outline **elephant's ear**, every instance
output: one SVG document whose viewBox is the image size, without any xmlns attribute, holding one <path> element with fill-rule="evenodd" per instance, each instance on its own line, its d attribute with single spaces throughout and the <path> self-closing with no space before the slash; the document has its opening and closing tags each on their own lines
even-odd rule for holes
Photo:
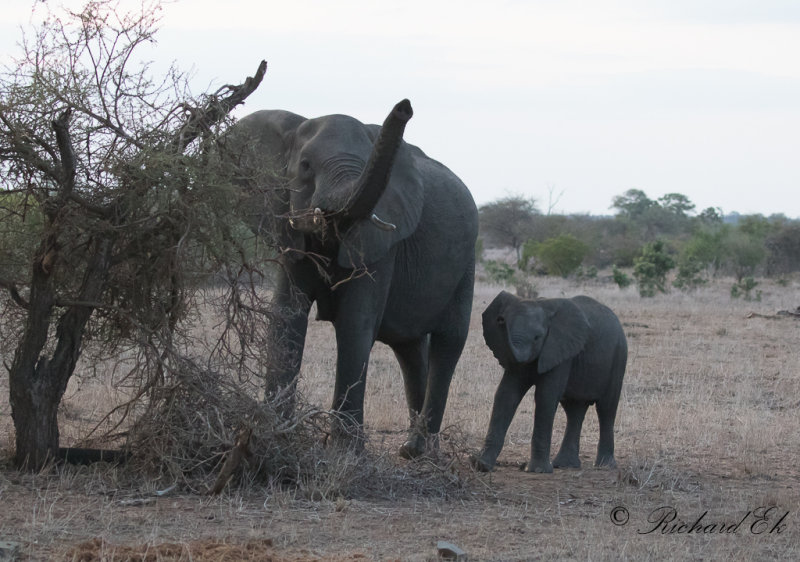
<svg viewBox="0 0 800 562">
<path fill-rule="evenodd" d="M 543 299 L 537 303 L 545 310 L 549 318 L 548 333 L 544 342 L 538 361 L 538 372 L 543 373 L 549 371 L 558 365 L 576 356 L 583 350 L 590 332 L 590 324 L 585 314 L 572 300 L 560 298 L 556 299 Z"/>
<path fill-rule="evenodd" d="M 505 369 L 515 362 L 509 343 L 505 323 L 505 312 L 508 306 L 514 306 L 519 304 L 519 299 L 515 296 L 505 291 L 501 291 L 495 298 L 482 314 L 482 320 L 484 340 L 493 353 L 496 358 Z"/>
<path fill-rule="evenodd" d="M 415 233 L 420 220 L 425 196 L 425 186 L 418 165 L 424 161 L 425 157 L 419 150 L 405 142 L 401 142 L 391 171 L 387 188 L 373 209 L 373 213 L 382 220 L 395 226 L 395 230 L 383 230 L 367 218 L 357 221 L 345 234 L 340 247 L 338 262 L 341 267 L 354 268 L 373 263 L 384 257 L 393 245 Z M 380 127 L 368 125 L 371 138 L 376 139 Z"/>
<path fill-rule="evenodd" d="M 297 127 L 307 119 L 285 110 L 261 110 L 243 117 L 231 130 L 231 151 L 240 158 L 241 183 L 249 187 L 251 191 L 245 210 L 250 227 L 258 233 L 275 236 L 278 245 L 290 258 L 302 256 L 305 246 L 303 234 L 291 228 L 286 218 L 290 210 L 287 171 L 287 166 Z"/>
</svg>

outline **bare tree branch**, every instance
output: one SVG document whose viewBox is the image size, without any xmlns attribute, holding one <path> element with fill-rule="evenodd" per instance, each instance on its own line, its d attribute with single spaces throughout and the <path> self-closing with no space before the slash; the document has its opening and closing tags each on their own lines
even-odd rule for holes
<svg viewBox="0 0 800 562">
<path fill-rule="evenodd" d="M 61 190 L 59 197 L 62 202 L 66 202 L 72 193 L 75 185 L 76 167 L 76 158 L 69 130 L 69 122 L 73 111 L 68 106 L 57 119 L 52 122 L 52 126 L 55 132 L 61 160 Z"/>
<path fill-rule="evenodd" d="M 180 153 L 199 136 L 204 132 L 209 130 L 212 125 L 222 119 L 234 108 L 245 100 L 260 85 L 267 68 L 267 62 L 262 60 L 253 76 L 246 79 L 244 83 L 237 86 L 225 86 L 231 93 L 225 98 L 217 99 L 215 94 L 205 108 L 199 111 L 189 110 L 191 114 L 188 120 L 180 130 L 172 143 L 172 148 Z"/>
</svg>

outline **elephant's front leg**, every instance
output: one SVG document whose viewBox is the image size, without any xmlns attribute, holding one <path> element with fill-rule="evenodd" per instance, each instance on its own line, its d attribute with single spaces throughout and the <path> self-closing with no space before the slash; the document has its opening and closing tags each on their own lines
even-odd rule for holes
<svg viewBox="0 0 800 562">
<path fill-rule="evenodd" d="M 532 385 L 532 378 L 518 368 L 506 370 L 495 394 L 489 426 L 483 447 L 480 453 L 471 459 L 473 467 L 481 471 L 491 471 L 495 465 L 496 460 L 504 444 L 506 434 L 515 413 L 523 397 Z"/>
<path fill-rule="evenodd" d="M 272 316 L 268 326 L 268 340 L 270 344 L 270 354 L 266 372 L 266 399 L 276 401 L 276 407 L 286 415 L 290 415 L 294 412 L 296 383 L 302 359 L 308 323 L 308 316 L 312 301 L 312 288 L 309 282 L 313 273 L 301 263 L 281 270 L 271 305 Z"/>
<path fill-rule="evenodd" d="M 565 390 L 569 372 L 569 361 L 540 376 L 536 383 L 534 398 L 535 403 L 534 426 L 531 447 L 531 457 L 525 469 L 527 472 L 548 473 L 554 472 L 550 459 L 550 454 L 553 424 L 558 404 Z"/>
<path fill-rule="evenodd" d="M 363 430 L 365 385 L 370 353 L 376 338 L 384 307 L 388 288 L 368 276 L 349 281 L 340 289 L 335 326 L 337 345 L 337 364 L 332 408 L 340 414 L 340 419 L 334 430 L 334 441 L 351 442 L 354 438 L 358 447 L 362 446 L 364 438 Z"/>
</svg>

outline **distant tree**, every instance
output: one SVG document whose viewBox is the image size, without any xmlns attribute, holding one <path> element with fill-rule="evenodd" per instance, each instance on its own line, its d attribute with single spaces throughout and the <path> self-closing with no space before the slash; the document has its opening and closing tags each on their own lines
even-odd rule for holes
<svg viewBox="0 0 800 562">
<path fill-rule="evenodd" d="M 718 224 L 722 224 L 723 220 L 723 214 L 721 208 L 717 207 L 708 207 L 700 212 L 697 217 L 701 223 L 708 225 Z"/>
<path fill-rule="evenodd" d="M 530 236 L 534 221 L 540 214 L 533 199 L 517 195 L 506 197 L 484 205 L 479 208 L 481 231 L 496 244 L 513 247 L 518 261 L 521 257 L 521 246 Z"/>
<path fill-rule="evenodd" d="M 724 245 L 728 263 L 732 268 L 738 283 L 745 277 L 752 277 L 755 273 L 756 268 L 763 263 L 766 258 L 767 252 L 763 241 L 756 236 L 750 235 L 747 232 L 742 230 L 740 226 L 736 231 L 732 232 L 725 238 Z"/>
<path fill-rule="evenodd" d="M 658 203 L 649 199 L 644 191 L 637 189 L 629 189 L 623 195 L 615 196 L 612 201 L 612 208 L 617 209 L 619 213 L 628 218 L 634 220 L 639 219 L 649 209 Z"/>
<path fill-rule="evenodd" d="M 767 263 L 767 275 L 780 275 L 800 271 L 800 222 L 795 222 L 786 225 L 766 239 L 765 246 L 768 252 Z"/>
<path fill-rule="evenodd" d="M 759 214 L 753 214 L 751 215 L 744 215 L 740 216 L 737 223 L 737 227 L 740 232 L 745 234 L 753 240 L 763 242 L 769 235 L 777 230 L 780 226 L 773 223 L 767 218 Z"/>
<path fill-rule="evenodd" d="M 651 200 L 642 190 L 632 189 L 613 199 L 612 207 L 618 210 L 617 219 L 629 224 L 636 234 L 646 241 L 650 241 L 667 236 L 673 236 L 688 231 L 689 219 L 688 214 L 696 207 L 686 196 L 678 193 L 668 193 L 657 201 Z"/>
<path fill-rule="evenodd" d="M 660 206 L 669 212 L 682 217 L 687 217 L 695 208 L 695 204 L 692 203 L 687 196 L 679 193 L 668 193 L 658 199 Z"/>
</svg>

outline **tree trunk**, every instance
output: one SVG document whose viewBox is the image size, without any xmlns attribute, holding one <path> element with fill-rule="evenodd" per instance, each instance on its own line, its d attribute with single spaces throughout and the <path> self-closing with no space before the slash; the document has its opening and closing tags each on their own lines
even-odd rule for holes
<svg viewBox="0 0 800 562">
<path fill-rule="evenodd" d="M 96 251 L 87 265 L 77 303 L 68 307 L 59 320 L 56 331 L 56 345 L 52 357 L 46 357 L 42 353 L 46 344 L 53 306 L 57 305 L 50 279 L 50 269 L 45 267 L 43 262 L 48 252 L 42 251 L 34 264 L 28 317 L 23 337 L 16 350 L 9 375 L 10 399 L 16 435 L 15 465 L 22 470 L 39 471 L 58 456 L 59 434 L 57 416 L 58 408 L 79 357 L 85 327 L 94 309 L 89 303 L 97 302 L 105 291 L 111 259 L 111 240 L 98 241 Z M 43 245 L 43 250 L 54 240 L 50 238 Z"/>
</svg>

